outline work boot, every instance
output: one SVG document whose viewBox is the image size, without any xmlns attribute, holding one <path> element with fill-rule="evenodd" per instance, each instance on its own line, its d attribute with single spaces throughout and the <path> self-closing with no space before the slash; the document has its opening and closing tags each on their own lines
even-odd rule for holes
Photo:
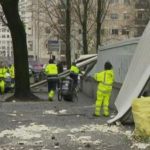
<svg viewBox="0 0 150 150">
<path fill-rule="evenodd" d="M 48 97 L 49 102 L 50 101 L 53 101 L 53 98 L 52 97 Z"/>
<path fill-rule="evenodd" d="M 94 112 L 93 115 L 95 117 L 100 117 L 100 115 L 96 115 Z"/>
<path fill-rule="evenodd" d="M 103 113 L 103 116 L 108 117 L 109 117 L 109 113 Z"/>
</svg>

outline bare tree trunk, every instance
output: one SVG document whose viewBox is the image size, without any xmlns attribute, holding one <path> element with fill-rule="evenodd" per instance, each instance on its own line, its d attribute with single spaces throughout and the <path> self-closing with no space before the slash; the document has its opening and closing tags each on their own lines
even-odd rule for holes
<svg viewBox="0 0 150 150">
<path fill-rule="evenodd" d="M 88 5 L 88 1 L 90 0 L 83 0 L 83 10 L 84 8 L 83 17 L 83 23 L 82 27 L 83 33 L 82 32 L 83 44 L 83 50 L 84 54 L 88 54 L 88 50 L 87 37 L 87 17 Z"/>
<path fill-rule="evenodd" d="M 98 51 L 98 46 L 101 45 L 101 32 L 100 34 L 101 30 L 101 0 L 97 0 L 97 30 L 96 35 L 97 33 L 97 37 L 96 41 L 97 39 L 96 44 L 96 51 Z"/>
<path fill-rule="evenodd" d="M 71 52 L 70 39 L 71 35 L 70 37 L 71 24 L 70 9 L 70 0 L 67 0 L 66 3 L 66 56 L 67 68 L 69 69 L 71 65 Z"/>
<path fill-rule="evenodd" d="M 14 59 L 15 71 L 15 92 L 14 96 L 17 98 L 21 99 L 22 98 L 28 98 L 32 95 L 30 91 L 29 77 L 28 66 L 28 57 L 26 41 L 26 35 L 25 31 L 24 26 L 20 18 L 18 10 L 18 4 L 19 0 L 1 0 L 0 3 L 2 6 L 5 16 L 7 20 L 8 26 L 10 30 L 12 38 L 13 46 Z"/>
</svg>

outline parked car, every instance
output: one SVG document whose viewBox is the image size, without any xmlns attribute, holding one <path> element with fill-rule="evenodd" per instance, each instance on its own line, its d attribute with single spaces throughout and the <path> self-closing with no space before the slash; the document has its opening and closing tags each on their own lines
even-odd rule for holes
<svg viewBox="0 0 150 150">
<path fill-rule="evenodd" d="M 32 65 L 29 65 L 29 76 L 30 78 L 33 74 L 33 69 Z"/>
<path fill-rule="evenodd" d="M 33 71 L 34 81 L 37 82 L 43 79 L 44 79 L 43 65 L 44 64 L 36 64 L 34 65 L 33 66 Z"/>
</svg>

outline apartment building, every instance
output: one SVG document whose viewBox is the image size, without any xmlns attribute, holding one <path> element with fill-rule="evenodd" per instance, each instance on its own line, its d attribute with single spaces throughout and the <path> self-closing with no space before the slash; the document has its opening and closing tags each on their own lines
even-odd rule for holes
<svg viewBox="0 0 150 150">
<path fill-rule="evenodd" d="M 9 57 L 9 59 L 12 59 L 13 57 L 13 51 L 11 35 L 8 27 L 4 24 L 2 20 L 0 22 L 0 56 L 5 57 Z M 30 3 L 26 0 L 20 0 L 19 6 L 21 18 L 23 20 L 25 27 L 27 35 L 27 43 L 29 52 L 29 54 L 31 50 L 32 52 L 32 31 L 31 24 L 32 20 L 30 12 L 27 11 L 28 5 L 30 5 Z M 0 6 L 0 11 L 2 12 L 2 8 Z M 0 13 L 2 14 L 4 13 Z"/>
<path fill-rule="evenodd" d="M 12 45 L 10 32 L 8 28 L 5 24 L 5 22 L 4 24 L 1 20 L 0 22 L 0 57 L 11 57 L 13 54 L 12 49 Z M 0 6 L 0 12 L 2 12 L 2 8 Z M 3 15 L 3 13 L 0 14 Z"/>
<path fill-rule="evenodd" d="M 150 12 L 150 1 L 148 0 L 135 0 L 134 4 L 135 8 L 135 23 L 134 25 L 136 30 L 135 34 L 136 38 L 137 36 L 141 36 L 145 28 L 145 27 L 147 24 L 149 20 Z"/>
<path fill-rule="evenodd" d="M 133 1 L 129 0 L 111 0 L 109 6 L 109 8 L 104 21 L 102 25 L 102 41 L 103 45 L 111 43 L 115 43 L 115 42 L 124 40 L 129 38 L 134 37 L 135 30 L 134 25 L 135 12 L 134 9 Z"/>
<path fill-rule="evenodd" d="M 43 19 L 47 19 L 45 18 L 45 14 L 44 16 L 42 11 L 41 13 L 40 1 L 38 0 L 20 0 L 19 5 L 20 15 L 23 22 L 24 23 L 27 37 L 27 41 L 28 53 L 29 60 L 32 60 L 40 62 L 47 61 L 48 57 L 49 59 L 48 51 L 46 46 L 47 38 L 46 26 L 43 20 Z"/>
<path fill-rule="evenodd" d="M 13 55 L 12 51 L 12 47 L 11 36 L 8 28 L 1 22 L 0 23 L 0 56 L 7 57 L 11 57 Z"/>
<path fill-rule="evenodd" d="M 41 7 L 43 2 L 43 4 L 50 1 L 38 0 L 20 0 L 19 5 L 20 15 L 23 22 L 24 23 L 27 36 L 27 42 L 28 52 L 29 58 L 35 60 L 45 62 L 48 60 L 51 54 L 57 55 L 57 54 L 61 55 L 65 54 L 65 45 L 61 37 L 64 36 L 65 26 L 65 9 L 64 5 L 59 6 L 60 2 L 59 0 L 55 0 L 56 5 L 58 3 L 55 8 L 48 7 L 53 14 L 53 23 L 52 25 L 51 19 L 47 12 Z M 132 37 L 141 35 L 149 19 L 145 17 L 145 12 L 149 12 L 148 9 L 148 0 L 111 0 L 110 3 L 109 8 L 102 26 L 101 35 L 102 33 L 102 44 L 104 45 L 127 39 Z M 8 27 L 4 25 L 2 21 L 0 23 L 0 56 L 5 57 L 12 57 L 13 53 L 12 48 L 11 36 Z M 82 54 L 82 29 L 80 25 L 75 21 L 74 14 L 72 20 L 71 33 L 71 37 L 72 57 L 76 54 Z M 89 32 L 90 38 L 89 36 L 87 40 L 92 39 L 89 45 L 91 52 L 93 52 L 92 49 L 95 45 L 96 37 L 95 33 L 96 29 L 96 25 L 94 25 L 92 30 Z M 60 18 L 55 18 L 55 11 L 58 6 L 61 12 Z M 49 43 L 56 43 L 56 51 L 50 48 L 49 47 Z M 94 6 L 96 9 L 96 1 L 94 1 Z M 90 18 L 92 21 L 92 14 Z M 89 26 L 93 23 L 89 24 Z"/>
<path fill-rule="evenodd" d="M 46 62 L 49 58 L 48 50 L 47 45 L 48 38 L 49 32 L 46 31 L 46 24 L 42 19 L 42 22 L 40 18 L 44 18 L 46 19 L 45 15 L 42 14 L 44 13 L 40 13 L 40 5 L 39 0 L 20 0 L 19 3 L 19 11 L 22 22 L 23 21 L 26 32 L 27 41 L 28 55 L 30 60 L 40 61 L 44 61 Z M 0 56 L 4 57 L 8 57 L 13 58 L 13 52 L 12 41 L 9 29 L 8 28 L 1 20 L 0 22 Z M 0 8 L 1 13 L 2 12 L 2 8 Z"/>
</svg>

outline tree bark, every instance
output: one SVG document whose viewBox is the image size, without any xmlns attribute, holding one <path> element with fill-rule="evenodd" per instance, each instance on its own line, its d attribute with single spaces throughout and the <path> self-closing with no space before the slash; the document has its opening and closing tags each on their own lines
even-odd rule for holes
<svg viewBox="0 0 150 150">
<path fill-rule="evenodd" d="M 97 0 L 97 30 L 96 35 L 97 33 L 97 37 L 96 41 L 97 39 L 96 44 L 96 53 L 98 50 L 98 46 L 101 45 L 101 32 L 100 34 L 101 28 L 101 0 Z"/>
<path fill-rule="evenodd" d="M 83 10 L 84 8 L 83 12 L 84 10 L 83 15 L 83 23 L 82 27 L 83 33 L 82 32 L 83 44 L 83 52 L 84 54 L 88 54 L 88 50 L 87 37 L 87 17 L 88 7 L 87 9 L 88 5 L 88 0 L 86 1 L 87 0 L 83 0 Z"/>
<path fill-rule="evenodd" d="M 8 26 L 10 30 L 12 38 L 13 48 L 14 57 L 15 73 L 15 95 L 14 93 L 15 98 L 17 98 L 22 99 L 31 97 L 32 93 L 31 95 L 30 89 L 29 78 L 28 60 L 28 56 L 26 40 L 26 35 L 23 23 L 20 18 L 18 8 L 18 4 L 19 0 L 1 0 L 0 3 L 2 6 L 5 16 L 7 20 Z"/>
<path fill-rule="evenodd" d="M 66 56 L 67 68 L 69 69 L 71 65 L 71 52 L 70 39 L 71 35 L 70 37 L 71 24 L 70 9 L 70 0 L 67 0 L 66 3 Z"/>
</svg>

